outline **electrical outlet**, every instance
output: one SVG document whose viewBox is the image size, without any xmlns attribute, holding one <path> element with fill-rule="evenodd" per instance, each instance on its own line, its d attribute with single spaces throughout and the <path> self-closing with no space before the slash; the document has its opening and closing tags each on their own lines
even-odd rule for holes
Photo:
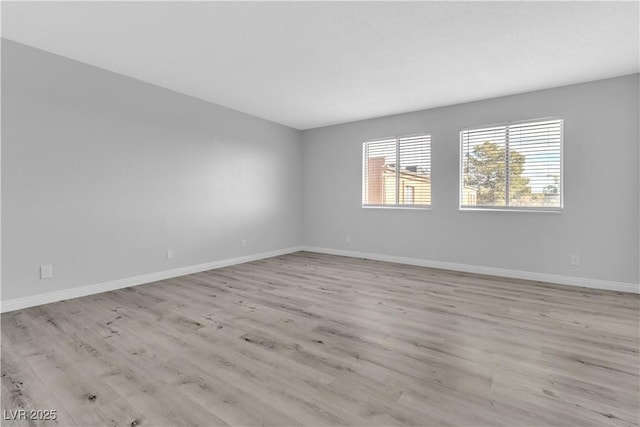
<svg viewBox="0 0 640 427">
<path fill-rule="evenodd" d="M 351 235 L 347 234 L 346 237 L 346 241 L 347 243 L 351 243 Z"/>
<path fill-rule="evenodd" d="M 49 265 L 41 265 L 40 268 L 40 277 L 41 279 L 45 279 L 52 278 L 53 276 L 53 267 L 50 263 Z"/>
<path fill-rule="evenodd" d="M 580 256 L 577 254 L 570 254 L 570 265 L 573 266 L 579 266 L 580 264 Z"/>
<path fill-rule="evenodd" d="M 170 248 L 169 247 L 166 251 L 166 255 L 167 259 L 169 259 L 173 258 L 173 250 Z"/>
<path fill-rule="evenodd" d="M 241 242 L 241 248 L 245 248 L 247 245 L 247 241 L 246 239 L 242 239 Z"/>
</svg>

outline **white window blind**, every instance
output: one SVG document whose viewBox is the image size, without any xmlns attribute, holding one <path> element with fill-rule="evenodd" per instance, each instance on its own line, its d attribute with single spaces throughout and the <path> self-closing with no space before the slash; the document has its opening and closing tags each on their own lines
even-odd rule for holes
<svg viewBox="0 0 640 427">
<path fill-rule="evenodd" d="M 562 209 L 562 163 L 563 119 L 542 119 L 538 120 L 466 129 L 460 131 L 461 148 L 460 207 L 464 209 L 556 210 Z"/>
<path fill-rule="evenodd" d="M 419 135 L 370 141 L 363 144 L 363 206 L 383 206 L 426 207 L 431 206 L 430 141 L 430 135 Z"/>
</svg>

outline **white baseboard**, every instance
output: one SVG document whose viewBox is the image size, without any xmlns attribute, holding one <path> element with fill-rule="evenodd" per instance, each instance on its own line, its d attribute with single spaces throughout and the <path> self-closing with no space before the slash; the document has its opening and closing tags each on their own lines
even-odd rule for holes
<svg viewBox="0 0 640 427">
<path fill-rule="evenodd" d="M 165 271 L 147 274 L 101 283 L 46 293 L 32 296 L 1 301 L 0 306 L 0 312 L 7 312 L 39 305 L 110 291 L 190 274 L 258 260 L 282 255 L 299 251 L 301 247 L 292 247 L 239 257 L 190 266 L 182 267 Z"/>
<path fill-rule="evenodd" d="M 419 266 L 488 275 L 536 281 L 574 286 L 633 293 L 640 293 L 640 284 L 628 283 L 550 274 L 472 265 L 437 261 L 378 254 L 336 249 L 306 246 L 302 246 L 300 250 L 319 253 L 367 259 Z"/>
<path fill-rule="evenodd" d="M 84 286 L 26 297 L 0 301 L 0 312 L 4 313 L 30 307 L 124 288 L 205 271 L 282 255 L 299 251 L 304 251 L 382 261 L 442 269 L 528 280 L 590 288 L 635 293 L 640 293 L 640 284 L 617 282 L 584 278 L 497 268 L 429 260 L 327 248 L 304 246 L 297 246 L 288 248 L 184 267 L 96 284 Z"/>
</svg>

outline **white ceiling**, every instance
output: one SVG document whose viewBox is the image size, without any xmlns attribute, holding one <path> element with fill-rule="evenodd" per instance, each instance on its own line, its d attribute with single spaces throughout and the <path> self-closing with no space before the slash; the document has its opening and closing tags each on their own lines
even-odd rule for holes
<svg viewBox="0 0 640 427">
<path fill-rule="evenodd" d="M 302 129 L 494 97 L 639 72 L 639 4 L 635 1 L 622 3 L 602 2 L 181 2 L 2 2 L 2 36 L 13 40 L 289 126 Z"/>
</svg>

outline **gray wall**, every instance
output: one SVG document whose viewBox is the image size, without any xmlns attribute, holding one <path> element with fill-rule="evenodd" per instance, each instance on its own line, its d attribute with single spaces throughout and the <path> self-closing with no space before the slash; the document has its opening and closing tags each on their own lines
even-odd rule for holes
<svg viewBox="0 0 640 427">
<path fill-rule="evenodd" d="M 305 244 L 310 246 L 623 282 L 638 283 L 639 189 L 639 75 L 327 127 L 301 132 L 3 39 L 2 44 L 2 298 L 7 300 Z M 564 213 L 458 212 L 458 132 L 461 127 L 559 115 L 565 118 Z M 429 211 L 361 209 L 361 142 L 367 139 L 420 132 L 432 133 L 433 209 Z M 39 265 L 54 264 L 54 279 L 39 280 Z M 569 266 L 569 253 L 581 255 L 580 267 Z M 166 248 L 173 248 L 174 259 L 166 259 Z M 248 247 L 241 248 L 240 239 L 248 239 Z"/>
<path fill-rule="evenodd" d="M 301 233 L 301 132 L 3 39 L 2 44 L 2 298 L 6 300 L 299 245 Z M 54 264 L 54 279 L 39 280 L 39 265 Z M 166 259 L 166 248 L 173 248 L 174 259 Z M 241 248 L 240 239 L 248 239 L 247 248 Z"/>
<path fill-rule="evenodd" d="M 536 92 L 314 129 L 303 133 L 304 177 L 304 245 L 481 266 L 631 283 L 638 283 L 639 188 L 638 164 L 639 128 L 639 76 L 628 76 Z M 459 130 L 463 127 L 545 117 L 561 116 L 565 119 L 564 150 L 564 210 L 562 214 L 510 212 L 458 212 Z M 432 134 L 432 151 L 433 207 L 432 211 L 383 209 L 362 209 L 361 204 L 362 142 L 373 138 L 416 133 L 427 132 Z M 570 254 L 580 254 L 580 267 L 569 266 Z M 346 234 L 352 235 L 352 243 L 346 243 Z"/>
</svg>

